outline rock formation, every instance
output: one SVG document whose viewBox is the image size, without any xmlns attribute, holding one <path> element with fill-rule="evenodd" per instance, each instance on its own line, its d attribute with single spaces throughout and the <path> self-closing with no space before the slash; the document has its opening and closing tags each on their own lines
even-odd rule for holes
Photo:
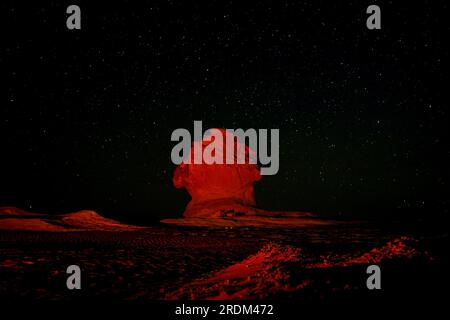
<svg viewBox="0 0 450 320">
<path fill-rule="evenodd" d="M 230 133 L 223 129 L 214 129 L 222 132 L 223 140 L 223 147 L 217 149 L 224 154 L 212 154 L 212 156 L 222 158 L 224 164 L 194 164 L 193 155 L 196 145 L 198 150 L 203 151 L 212 142 L 207 135 L 203 141 L 194 141 L 187 157 L 191 161 L 186 161 L 178 166 L 174 172 L 173 181 L 176 188 L 186 188 L 192 198 L 184 212 L 184 217 L 192 221 L 198 218 L 212 218 L 237 217 L 241 216 L 241 220 L 245 220 L 249 217 L 261 216 L 265 218 L 282 217 L 296 218 L 313 215 L 309 213 L 293 212 L 273 212 L 256 208 L 253 184 L 261 179 L 260 169 L 257 164 L 250 164 L 248 159 L 256 153 L 234 136 L 229 137 Z M 226 150 L 234 147 L 234 164 L 226 164 Z M 242 149 L 245 153 L 246 164 L 237 164 L 237 152 Z M 163 222 L 178 223 L 181 221 L 172 221 L 167 219 Z M 234 144 L 228 142 L 234 140 Z"/>
<path fill-rule="evenodd" d="M 235 141 L 235 146 L 224 145 L 223 152 L 224 153 L 216 156 L 223 157 L 224 164 L 194 164 L 192 160 L 190 164 L 182 163 L 176 168 L 173 179 L 175 187 L 180 188 L 185 187 L 192 198 L 184 213 L 184 217 L 188 218 L 197 217 L 220 217 L 230 215 L 243 215 L 254 214 L 259 211 L 254 207 L 256 203 L 255 201 L 253 183 L 261 179 L 260 171 L 256 164 L 226 164 L 226 150 L 230 147 L 235 147 L 235 151 L 239 150 L 245 150 L 245 158 L 248 160 L 252 151 L 244 144 L 242 144 L 234 138 L 228 141 Z M 212 141 L 194 141 L 189 155 L 193 160 L 194 144 L 201 144 L 201 148 L 202 152 Z M 219 129 L 222 133 L 225 141 L 226 135 L 230 134 L 223 129 Z M 235 152 L 235 163 L 237 159 Z"/>
</svg>

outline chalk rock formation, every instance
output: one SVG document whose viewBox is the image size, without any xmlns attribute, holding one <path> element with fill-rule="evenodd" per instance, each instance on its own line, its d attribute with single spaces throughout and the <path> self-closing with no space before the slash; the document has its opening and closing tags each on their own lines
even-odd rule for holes
<svg viewBox="0 0 450 320">
<path fill-rule="evenodd" d="M 185 187 L 192 198 L 184 213 L 184 217 L 188 218 L 195 217 L 220 217 L 230 215 L 245 215 L 257 213 L 259 210 L 253 207 L 256 203 L 255 201 L 253 183 L 261 179 L 260 171 L 257 165 L 248 163 L 249 157 L 254 156 L 252 151 L 246 145 L 241 143 L 230 133 L 223 129 L 213 129 L 222 133 L 223 139 L 220 143 L 215 144 L 221 146 L 211 151 L 211 156 L 223 158 L 223 164 L 193 164 L 195 144 L 202 153 L 215 140 L 209 141 L 206 139 L 202 141 L 194 141 L 192 145 L 190 155 L 191 163 L 182 163 L 176 168 L 173 179 L 174 185 L 178 188 Z M 226 150 L 229 148 L 234 148 L 234 164 L 226 164 Z M 245 159 L 247 160 L 245 164 L 237 164 L 237 153 L 241 151 L 245 152 Z M 229 142 L 234 141 L 234 145 Z"/>
<path fill-rule="evenodd" d="M 337 222 L 317 219 L 317 215 L 305 212 L 268 211 L 256 207 L 253 184 L 261 179 L 259 167 L 255 164 L 250 164 L 248 160 L 255 157 L 255 152 L 225 129 L 213 129 L 204 137 L 203 141 L 194 141 L 184 162 L 179 165 L 174 172 L 173 181 L 176 188 L 186 188 L 192 198 L 185 210 L 183 219 L 163 219 L 163 223 L 185 226 L 222 227 L 246 227 L 250 226 L 271 228 L 304 227 L 333 224 Z M 234 164 L 226 164 L 227 151 L 234 147 Z M 193 163 L 197 152 L 203 155 L 203 160 L 207 157 L 210 164 L 202 162 L 198 164 Z M 245 156 L 245 164 L 237 164 L 238 153 Z M 210 160 L 222 159 L 222 164 Z M 216 139 L 222 139 L 217 145 Z"/>
</svg>

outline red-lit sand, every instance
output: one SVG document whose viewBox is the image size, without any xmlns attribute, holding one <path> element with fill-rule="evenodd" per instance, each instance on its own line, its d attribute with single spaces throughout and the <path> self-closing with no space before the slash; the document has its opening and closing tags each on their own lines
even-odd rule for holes
<svg viewBox="0 0 450 320">
<path fill-rule="evenodd" d="M 308 284 L 308 281 L 291 286 L 289 283 L 289 274 L 282 268 L 283 264 L 291 262 L 298 262 L 300 258 L 300 249 L 295 248 L 288 246 L 283 247 L 278 245 L 271 244 L 264 247 L 257 253 L 249 257 L 244 260 L 213 274 L 209 277 L 192 282 L 166 295 L 166 299 L 201 299 L 224 300 L 251 298 L 264 298 L 264 296 L 258 297 L 263 294 L 267 296 L 272 292 L 281 290 L 287 292 L 298 290 Z"/>
<path fill-rule="evenodd" d="M 44 231 L 53 232 L 81 231 L 86 230 L 111 231 L 126 231 L 139 229 L 140 227 L 128 225 L 109 219 L 103 217 L 94 211 L 87 210 L 66 214 L 54 216 L 27 212 L 23 210 L 11 207 L 0 208 L 0 230 Z"/>
<path fill-rule="evenodd" d="M 151 299 L 292 299 L 301 301 L 310 300 L 318 301 L 324 297 L 333 297 L 336 292 L 346 292 L 357 298 L 368 292 L 365 287 L 366 267 L 374 263 L 380 265 L 384 275 L 396 278 L 387 282 L 390 286 L 395 285 L 404 274 L 409 282 L 413 271 L 430 274 L 430 266 L 436 259 L 431 260 L 429 255 L 420 248 L 424 245 L 410 237 L 397 237 L 368 226 L 354 225 L 336 225 L 286 229 L 248 228 L 180 228 L 176 226 L 151 227 L 123 232 L 98 230 L 84 228 L 81 232 L 57 232 L 0 230 L 0 298 L 23 298 L 47 300 L 71 300 L 76 293 L 68 291 L 65 287 L 67 266 L 75 263 L 81 267 L 84 277 L 82 296 L 90 301 L 97 298 L 106 299 L 146 300 Z M 426 247 L 437 248 L 444 240 L 440 238 Z M 390 294 L 389 288 L 384 288 L 383 295 Z M 91 220 L 83 217 L 82 221 Z"/>
<path fill-rule="evenodd" d="M 286 216 L 280 217 L 249 216 L 247 216 L 216 218 L 197 218 L 175 219 L 164 219 L 160 222 L 181 226 L 200 227 L 225 228 L 251 227 L 264 228 L 301 228 L 321 226 L 332 225 L 345 224 L 345 223 L 333 220 L 319 219 L 320 218 L 296 217 L 290 218 Z"/>
<path fill-rule="evenodd" d="M 0 216 L 22 216 L 20 217 L 29 216 L 41 216 L 41 214 L 37 213 L 33 213 L 14 207 L 0 207 Z"/>
<path fill-rule="evenodd" d="M 169 300 L 176 299 L 199 299 L 220 300 L 243 299 L 261 299 L 298 292 L 313 284 L 313 279 L 306 276 L 301 275 L 302 270 L 350 267 L 361 264 L 368 265 L 382 263 L 387 260 L 404 259 L 411 259 L 420 253 L 412 246 L 416 245 L 416 241 L 408 237 L 402 237 L 389 242 L 380 248 L 375 248 L 359 256 L 348 254 L 343 255 L 331 254 L 325 257 L 321 256 L 318 262 L 310 263 L 311 257 L 302 254 L 302 249 L 287 245 L 268 244 L 255 254 L 233 265 L 184 285 L 180 288 L 166 294 L 165 298 Z"/>
</svg>

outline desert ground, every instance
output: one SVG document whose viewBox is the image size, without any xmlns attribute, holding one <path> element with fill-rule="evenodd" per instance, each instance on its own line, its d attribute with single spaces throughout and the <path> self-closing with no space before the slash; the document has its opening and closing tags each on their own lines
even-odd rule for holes
<svg viewBox="0 0 450 320">
<path fill-rule="evenodd" d="M 75 218 L 78 228 L 73 227 L 70 232 L 59 230 L 44 231 L 1 229 L 0 234 L 0 298 L 5 299 L 61 300 L 84 299 L 149 300 L 208 299 L 212 300 L 269 299 L 292 299 L 301 301 L 344 300 L 361 299 L 375 295 L 366 287 L 367 265 L 378 264 L 383 272 L 383 299 L 420 295 L 425 289 L 432 293 L 446 284 L 438 281 L 448 266 L 448 259 L 444 249 L 449 236 L 445 232 L 437 234 L 384 226 L 371 223 L 348 223 L 305 226 L 301 228 L 216 227 L 199 227 L 159 224 L 143 228 L 107 228 L 103 230 L 86 228 L 80 231 L 80 222 Z M 66 286 L 66 267 L 73 264 L 80 266 L 82 273 L 82 290 L 68 290 Z M 70 219 L 53 224 L 68 227 Z M 2 219 L 12 219 L 4 214 Z"/>
</svg>

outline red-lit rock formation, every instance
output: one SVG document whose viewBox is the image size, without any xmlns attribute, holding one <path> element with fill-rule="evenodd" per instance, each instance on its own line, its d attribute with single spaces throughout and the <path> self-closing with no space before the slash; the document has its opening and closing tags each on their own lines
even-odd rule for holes
<svg viewBox="0 0 450 320">
<path fill-rule="evenodd" d="M 201 144 L 199 150 L 203 151 L 205 147 L 209 145 L 212 141 L 194 141 L 191 148 L 191 152 L 189 156 L 192 159 L 190 164 L 182 163 L 176 168 L 173 179 L 174 185 L 178 188 L 185 187 L 192 198 L 184 213 L 184 217 L 218 217 L 236 214 L 255 214 L 258 210 L 252 207 L 257 203 L 255 203 L 253 183 L 261 179 L 260 171 L 257 165 L 248 163 L 244 164 L 193 164 L 194 144 Z M 252 152 L 247 146 L 242 144 L 233 137 L 235 142 L 235 163 L 237 150 L 245 150 L 245 157 L 247 160 Z M 216 155 L 222 158 L 224 163 L 226 162 L 226 149 L 231 146 L 226 143 L 226 135 L 230 134 L 223 129 L 219 129 L 224 137 L 222 153 Z M 216 156 L 215 152 L 221 152 L 217 150 L 211 155 Z"/>
<path fill-rule="evenodd" d="M 224 129 L 213 129 L 221 132 L 223 138 L 221 142 L 213 139 L 218 135 L 206 136 L 203 141 L 194 141 L 191 146 L 190 153 L 187 157 L 191 161 L 185 161 L 176 168 L 173 178 L 174 185 L 178 188 L 186 188 L 192 198 L 184 212 L 184 217 L 190 219 L 166 219 L 162 222 L 186 225 L 219 225 L 228 226 L 247 225 L 270 226 L 315 224 L 321 221 L 311 220 L 291 220 L 301 217 L 313 217 L 312 213 L 298 212 L 278 212 L 262 210 L 255 207 L 256 203 L 253 187 L 254 183 L 261 179 L 260 168 L 255 164 L 249 164 L 249 158 L 255 158 L 255 152 Z M 202 155 L 205 150 L 212 149 L 210 144 L 214 142 L 216 147 L 211 153 L 211 157 L 222 159 L 223 164 L 205 164 L 194 164 L 195 149 L 201 150 Z M 226 164 L 227 148 L 234 148 L 234 164 Z M 245 152 L 245 164 L 237 164 L 238 152 Z M 234 145 L 229 142 L 234 141 Z M 277 219 L 281 217 L 285 220 Z"/>
</svg>

